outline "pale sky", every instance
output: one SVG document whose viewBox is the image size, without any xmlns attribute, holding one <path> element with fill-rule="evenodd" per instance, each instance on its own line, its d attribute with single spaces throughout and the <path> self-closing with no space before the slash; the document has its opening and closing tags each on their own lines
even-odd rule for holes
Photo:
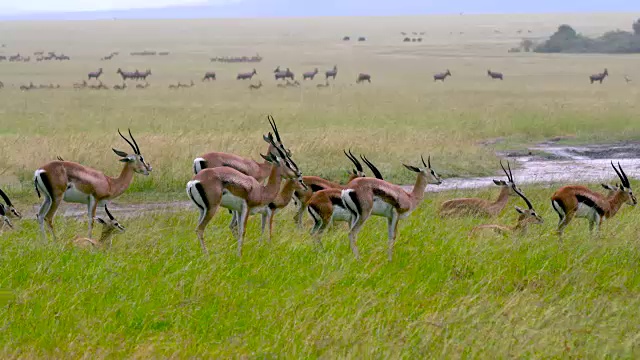
<svg viewBox="0 0 640 360">
<path fill-rule="evenodd" d="M 0 0 L 0 14 L 5 14 L 25 12 L 61 12 L 84 11 L 109 10 L 141 8 L 158 8 L 179 5 L 185 5 L 212 4 L 228 2 L 233 2 L 233 0 L 132 0 L 16 0 Z"/>
</svg>

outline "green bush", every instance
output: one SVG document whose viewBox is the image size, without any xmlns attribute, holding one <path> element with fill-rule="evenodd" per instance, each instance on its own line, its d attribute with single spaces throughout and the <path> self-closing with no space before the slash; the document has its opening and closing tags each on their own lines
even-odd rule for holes
<svg viewBox="0 0 640 360">
<path fill-rule="evenodd" d="M 569 25 L 561 25 L 556 32 L 546 41 L 535 48 L 534 52 L 547 53 L 640 53 L 640 19 L 633 24 L 634 33 L 619 30 L 607 32 L 600 37 L 593 39 L 578 33 Z"/>
</svg>

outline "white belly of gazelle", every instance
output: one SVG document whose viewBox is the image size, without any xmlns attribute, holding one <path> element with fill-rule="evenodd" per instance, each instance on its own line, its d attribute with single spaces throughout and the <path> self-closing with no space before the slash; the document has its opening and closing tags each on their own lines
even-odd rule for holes
<svg viewBox="0 0 640 360">
<path fill-rule="evenodd" d="M 394 210 L 394 207 L 388 203 L 384 201 L 378 197 L 374 197 L 372 215 L 376 216 L 380 216 L 389 218 L 392 217 L 392 214 Z"/>
<path fill-rule="evenodd" d="M 84 193 L 75 187 L 74 183 L 70 183 L 67 188 L 67 189 L 64 193 L 63 200 L 67 202 L 74 203 L 89 204 L 90 199 L 91 195 Z"/>
<path fill-rule="evenodd" d="M 238 197 L 227 191 L 224 191 L 221 200 L 220 206 L 229 209 L 233 211 L 241 211 L 241 210 L 245 203 L 245 200 L 239 197 Z"/>
<path fill-rule="evenodd" d="M 576 211 L 576 215 L 575 216 L 579 218 L 587 218 L 589 219 L 594 218 L 598 215 L 596 209 L 593 208 L 582 203 L 579 203 Z"/>
<path fill-rule="evenodd" d="M 332 221 L 341 221 L 350 222 L 352 219 L 353 214 L 350 211 L 343 207 L 336 205 L 333 206 Z"/>
</svg>

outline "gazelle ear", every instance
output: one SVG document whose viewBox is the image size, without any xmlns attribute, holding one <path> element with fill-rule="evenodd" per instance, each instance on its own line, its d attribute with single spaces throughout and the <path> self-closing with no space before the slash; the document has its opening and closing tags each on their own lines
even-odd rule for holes
<svg viewBox="0 0 640 360">
<path fill-rule="evenodd" d="M 505 182 L 501 180 L 493 180 L 494 184 L 499 186 L 503 186 L 506 185 L 506 182 Z"/>
<path fill-rule="evenodd" d="M 418 168 L 410 165 L 403 164 L 403 166 L 410 170 L 414 172 L 421 172 L 421 169 Z"/>
<path fill-rule="evenodd" d="M 103 219 L 99 217 L 95 217 L 94 220 L 95 221 L 102 224 L 106 224 L 106 223 Z"/>
<path fill-rule="evenodd" d="M 515 209 L 518 213 L 523 214 L 524 214 L 524 210 L 521 208 L 517 206 L 515 206 Z"/>
<path fill-rule="evenodd" d="M 118 161 L 123 162 L 131 162 L 134 160 L 128 157 L 125 157 L 121 159 Z"/>
<path fill-rule="evenodd" d="M 113 152 L 117 155 L 124 158 L 125 157 L 129 156 L 128 155 L 127 153 L 122 151 L 118 150 L 112 148 Z"/>
</svg>

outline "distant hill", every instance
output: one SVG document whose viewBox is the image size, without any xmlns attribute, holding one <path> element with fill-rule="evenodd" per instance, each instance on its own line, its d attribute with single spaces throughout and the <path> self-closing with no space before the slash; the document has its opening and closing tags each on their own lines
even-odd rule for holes
<svg viewBox="0 0 640 360">
<path fill-rule="evenodd" d="M 590 1 L 578 3 L 562 1 L 543 0 L 532 2 L 525 2 L 509 0 L 488 0 L 484 1 L 468 0 L 449 1 L 405 0 L 390 1 L 385 0 L 244 0 L 240 0 L 234 3 L 223 5 L 181 6 L 153 9 L 133 9 L 129 10 L 61 13 L 46 13 L 5 16 L 0 15 L 1 20 L 62 20 L 123 19 L 215 18 L 278 17 L 333 16 L 378 16 L 435 14 L 480 13 L 582 12 L 597 12 L 640 11 L 640 4 L 626 0 L 612 0 L 605 2 Z"/>
</svg>

